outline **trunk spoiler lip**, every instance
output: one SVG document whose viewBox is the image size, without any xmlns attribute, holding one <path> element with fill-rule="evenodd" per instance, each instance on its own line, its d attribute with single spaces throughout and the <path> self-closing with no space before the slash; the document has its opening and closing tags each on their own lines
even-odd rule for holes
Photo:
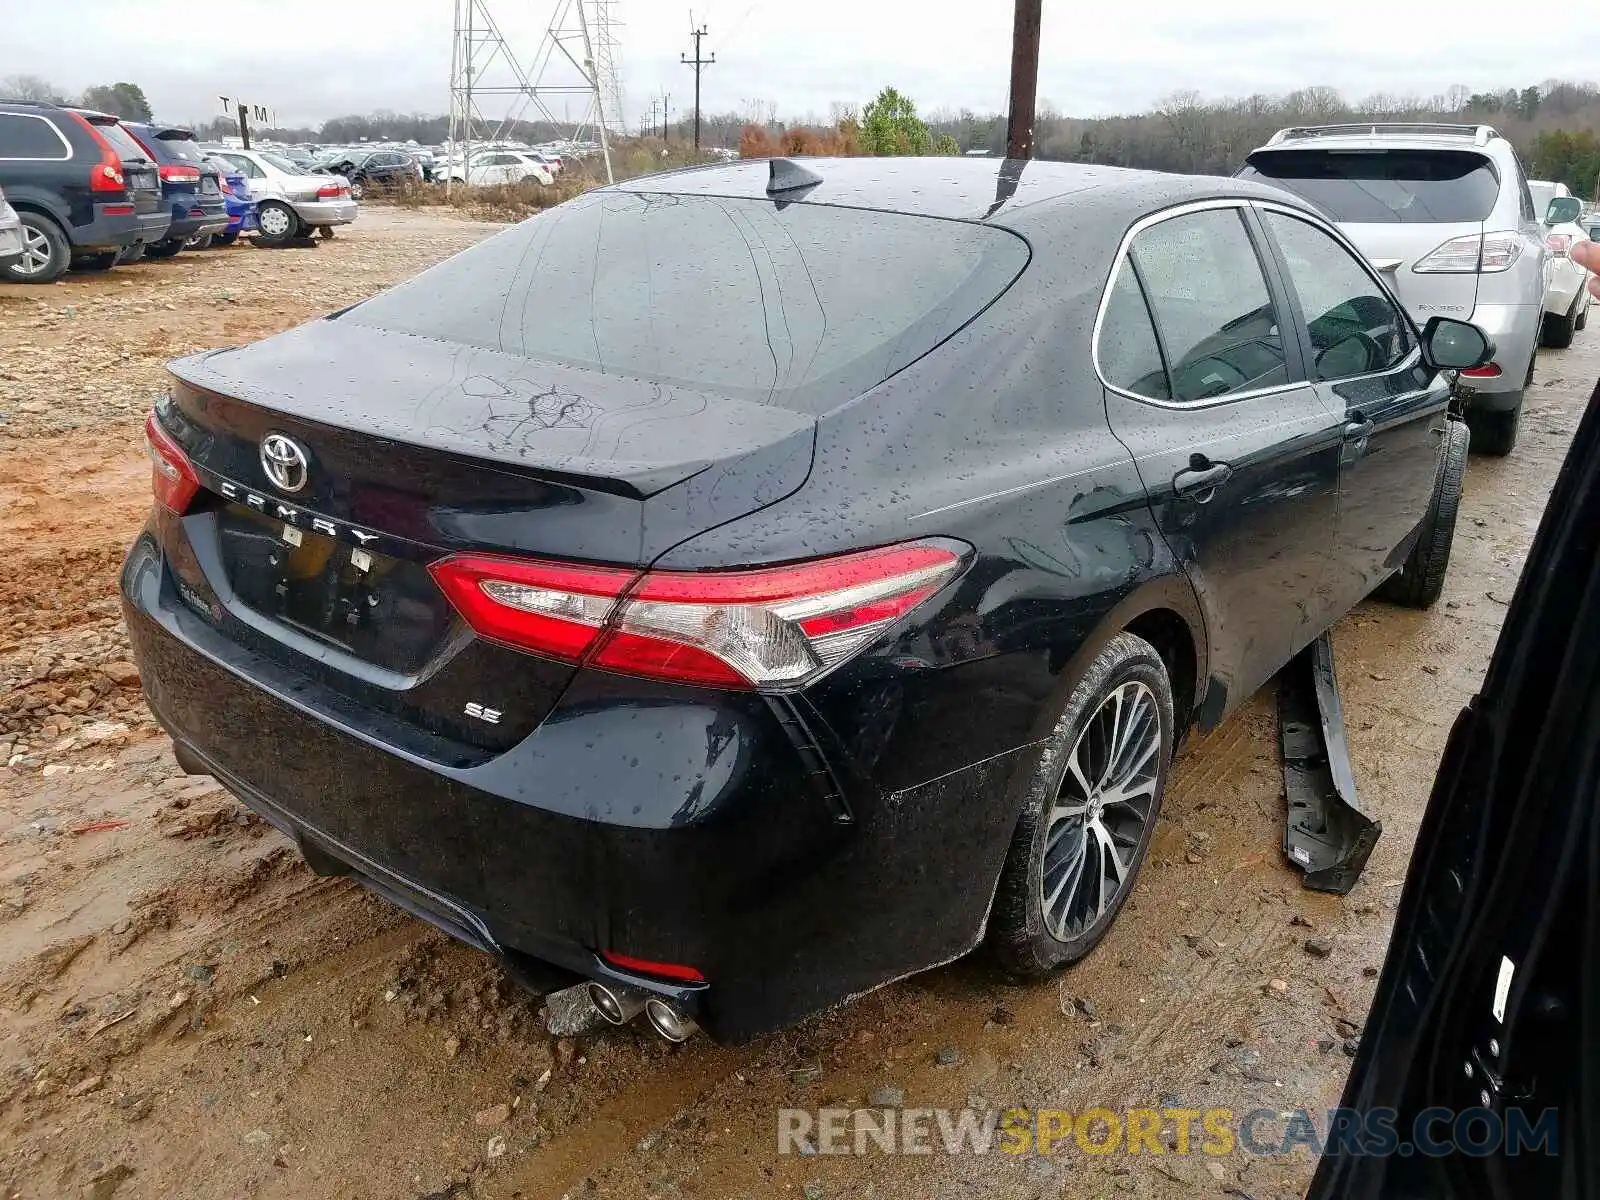
<svg viewBox="0 0 1600 1200">
<path fill-rule="evenodd" d="M 212 361 L 250 346 L 208 349 L 170 361 L 166 369 L 175 380 L 194 392 L 254 407 L 300 425 L 344 432 L 365 432 L 376 441 L 388 441 L 421 449 L 475 469 L 616 496 L 641 502 L 687 482 L 730 460 L 715 458 L 663 465 L 620 463 L 617 474 L 597 473 L 473 454 L 465 450 L 431 445 L 422 440 L 380 431 L 367 431 L 272 403 L 291 398 L 212 368 Z M 790 432 L 775 442 L 802 435 L 815 440 L 818 419 L 806 413 Z M 760 449 L 753 445 L 746 453 Z"/>
</svg>

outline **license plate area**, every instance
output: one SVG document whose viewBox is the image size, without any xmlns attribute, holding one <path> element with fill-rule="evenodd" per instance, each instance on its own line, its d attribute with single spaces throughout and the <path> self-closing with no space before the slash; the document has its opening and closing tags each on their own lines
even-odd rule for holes
<svg viewBox="0 0 1600 1200">
<path fill-rule="evenodd" d="M 217 511 L 219 550 L 227 580 L 240 601 L 256 612 L 387 669 L 406 674 L 414 674 L 427 662 L 449 630 L 452 610 L 422 565 L 342 542 L 304 527 L 288 524 L 241 504 L 229 504 Z"/>
</svg>

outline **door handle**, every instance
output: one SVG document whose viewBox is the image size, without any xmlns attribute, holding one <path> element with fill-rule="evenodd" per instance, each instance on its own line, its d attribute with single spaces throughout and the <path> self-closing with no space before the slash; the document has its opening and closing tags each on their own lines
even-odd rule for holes
<svg viewBox="0 0 1600 1200">
<path fill-rule="evenodd" d="M 1197 502 L 1202 503 L 1209 501 L 1216 487 L 1225 482 L 1231 477 L 1233 470 L 1229 464 L 1222 462 L 1211 462 L 1196 454 L 1191 460 L 1190 468 L 1177 473 L 1173 480 L 1174 492 L 1180 495 L 1192 495 Z"/>
<path fill-rule="evenodd" d="M 1373 433 L 1375 427 L 1372 421 L 1363 417 L 1359 414 L 1354 414 L 1346 423 L 1343 430 L 1344 439 L 1350 441 L 1366 439 Z"/>
</svg>

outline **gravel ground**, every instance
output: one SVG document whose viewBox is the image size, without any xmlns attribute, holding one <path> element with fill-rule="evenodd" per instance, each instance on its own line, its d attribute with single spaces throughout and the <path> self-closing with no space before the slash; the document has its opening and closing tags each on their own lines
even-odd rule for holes
<svg viewBox="0 0 1600 1200">
<path fill-rule="evenodd" d="M 1334 638 L 1358 784 L 1386 830 L 1361 884 L 1345 899 L 1305 893 L 1280 857 L 1281 802 L 1270 689 L 1181 755 L 1140 887 L 1111 935 L 1088 961 L 1047 986 L 1010 986 L 981 956 L 879 991 L 789 1033 L 731 1050 L 700 1040 L 672 1048 L 637 1027 L 559 1040 L 491 964 L 348 884 L 312 877 L 289 844 L 206 778 L 183 776 L 143 706 L 116 611 L 114 573 L 150 502 L 139 429 L 168 358 L 191 349 L 247 341 L 359 299 L 483 237 L 494 228 L 441 215 L 370 209 L 356 227 L 312 251 L 222 250 L 69 279 L 45 289 L 0 287 L 0 535 L 0 856 L 0 1183 L 7 1197 L 229 1198 L 792 1197 L 1300 1196 L 1313 1167 L 1310 1157 L 1088 1156 L 1072 1147 L 1041 1156 L 815 1157 L 776 1154 L 776 1109 L 830 1105 L 1317 1108 L 1336 1102 L 1383 955 L 1409 852 L 1451 719 L 1476 688 L 1552 481 L 1600 363 L 1593 335 L 1541 360 L 1517 451 L 1506 460 L 1473 459 L 1445 600 L 1428 614 L 1365 604 L 1339 624 Z"/>
</svg>

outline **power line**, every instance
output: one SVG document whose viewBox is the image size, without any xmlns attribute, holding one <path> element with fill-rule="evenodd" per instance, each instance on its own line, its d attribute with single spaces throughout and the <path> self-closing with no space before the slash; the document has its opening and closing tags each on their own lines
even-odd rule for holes
<svg viewBox="0 0 1600 1200">
<path fill-rule="evenodd" d="M 694 42 L 694 56 L 692 60 L 685 55 L 680 55 L 682 64 L 693 66 L 695 82 L 693 132 L 693 143 L 696 156 L 698 156 L 700 147 L 701 113 L 701 76 L 703 68 L 716 62 L 714 52 L 708 59 L 701 56 L 701 42 L 708 32 L 706 26 L 694 27 L 691 13 L 691 36 Z"/>
</svg>

